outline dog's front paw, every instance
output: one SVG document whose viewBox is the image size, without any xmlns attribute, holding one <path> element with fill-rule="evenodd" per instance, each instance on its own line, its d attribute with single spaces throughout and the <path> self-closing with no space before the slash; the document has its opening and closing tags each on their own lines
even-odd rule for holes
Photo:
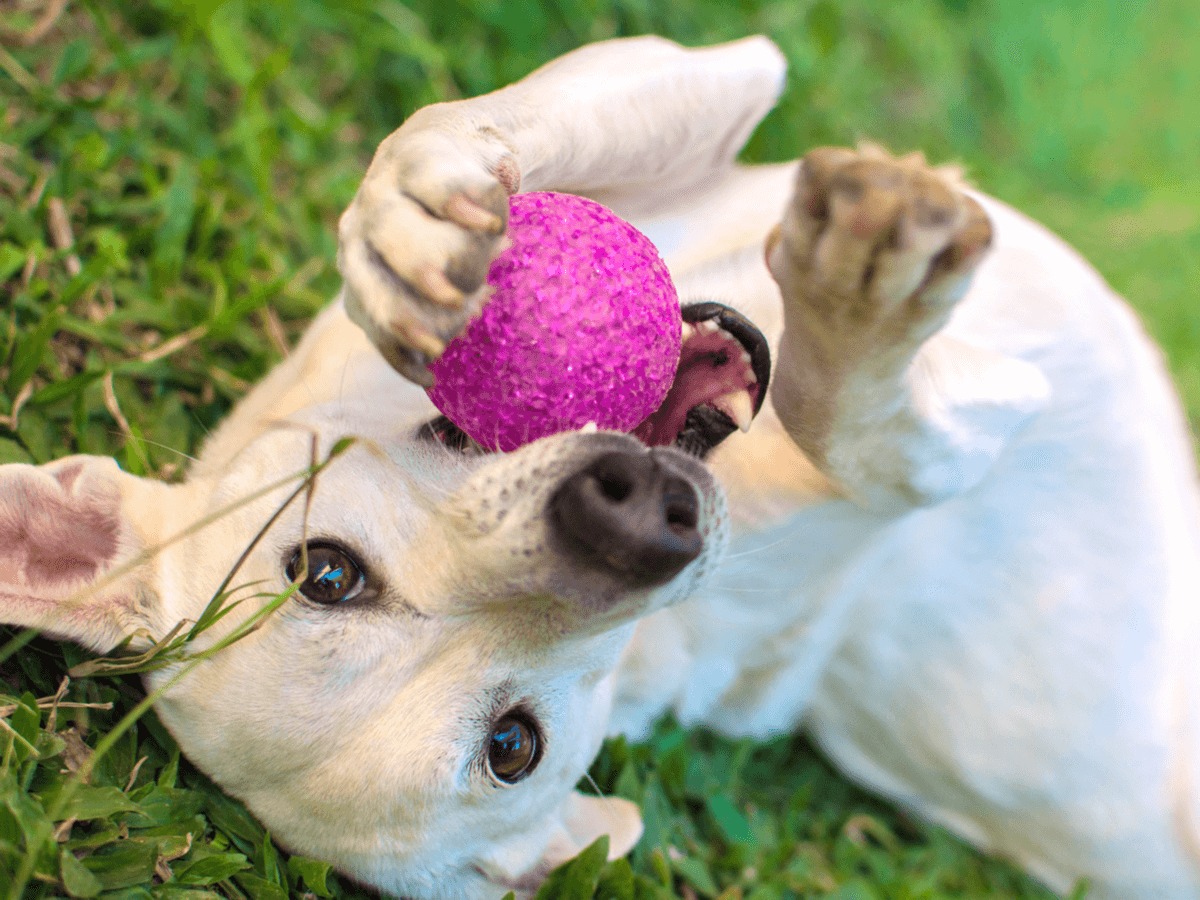
<svg viewBox="0 0 1200 900">
<path fill-rule="evenodd" d="M 515 191 L 520 179 L 515 160 L 501 142 L 486 135 L 457 139 L 437 129 L 409 131 L 407 126 L 388 138 L 380 147 L 355 198 L 340 220 L 338 265 L 345 282 L 344 298 L 347 311 L 399 373 L 425 387 L 433 383 L 427 367 L 480 309 L 486 297 L 485 279 L 490 264 L 502 249 L 508 214 L 508 194 Z"/>
<path fill-rule="evenodd" d="M 821 356 L 850 361 L 893 348 L 909 353 L 941 326 L 991 239 L 991 227 L 982 206 L 964 192 L 956 170 L 930 167 L 919 153 L 896 159 L 877 147 L 867 146 L 860 149 L 822 148 L 809 152 L 800 165 L 795 195 L 783 222 L 772 235 L 767 252 L 768 265 L 783 291 L 790 325 L 804 334 Z"/>
</svg>

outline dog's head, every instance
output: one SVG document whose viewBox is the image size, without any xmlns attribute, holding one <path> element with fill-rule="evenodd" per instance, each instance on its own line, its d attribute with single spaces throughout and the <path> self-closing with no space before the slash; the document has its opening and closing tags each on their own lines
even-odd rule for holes
<svg viewBox="0 0 1200 900">
<path fill-rule="evenodd" d="M 134 477 L 107 460 L 75 456 L 47 466 L 0 466 L 0 619 L 108 651 L 130 634 L 143 646 L 183 621 L 195 622 L 222 592 L 228 612 L 193 642 L 195 652 L 227 637 L 294 584 L 297 592 L 253 630 L 174 680 L 177 668 L 154 673 L 148 685 L 166 689 L 157 711 L 193 762 L 246 804 L 284 844 L 385 890 L 423 897 L 487 896 L 534 887 L 548 871 L 605 833 L 613 856 L 626 852 L 640 836 L 640 817 L 631 803 L 574 791 L 605 735 L 617 661 L 637 618 L 688 594 L 717 562 L 726 536 L 723 496 L 695 453 L 734 427 L 720 408 L 695 413 L 665 404 L 663 414 L 692 453 L 614 433 L 559 434 L 505 455 L 482 454 L 429 409 L 419 391 L 410 416 L 383 415 L 344 404 L 316 407 L 251 439 L 229 463 L 175 487 Z M 715 358 L 726 331 L 698 328 L 690 363 L 705 368 L 696 347 Z M 301 474 L 326 457 L 332 459 L 304 490 Z M 703 376 L 693 371 L 685 395 L 694 400 Z M 333 458 L 346 435 L 354 442 Z"/>
</svg>

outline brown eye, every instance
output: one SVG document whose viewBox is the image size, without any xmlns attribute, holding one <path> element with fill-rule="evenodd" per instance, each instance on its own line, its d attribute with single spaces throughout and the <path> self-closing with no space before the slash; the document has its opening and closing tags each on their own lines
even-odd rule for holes
<svg viewBox="0 0 1200 900">
<path fill-rule="evenodd" d="M 537 731 L 531 722 L 523 716 L 508 714 L 501 718 L 493 728 L 488 744 L 488 764 L 496 779 L 507 784 L 513 784 L 530 774 L 540 760 L 539 743 Z"/>
<path fill-rule="evenodd" d="M 308 564 L 307 573 L 299 588 L 300 593 L 308 600 L 323 605 L 334 605 L 353 599 L 361 593 L 365 585 L 365 577 L 359 566 L 349 554 L 337 546 L 311 543 L 308 547 Z M 303 573 L 303 554 L 297 549 L 286 568 L 288 579 L 294 581 Z"/>
</svg>

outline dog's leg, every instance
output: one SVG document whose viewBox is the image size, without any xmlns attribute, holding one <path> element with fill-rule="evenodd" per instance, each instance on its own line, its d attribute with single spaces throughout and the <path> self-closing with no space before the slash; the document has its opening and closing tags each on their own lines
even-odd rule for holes
<svg viewBox="0 0 1200 900">
<path fill-rule="evenodd" d="M 596 44 L 568 54 L 509 87 L 486 96 L 423 108 L 381 144 L 358 194 L 341 220 L 339 264 L 344 277 L 346 311 L 398 371 L 418 383 L 428 383 L 427 365 L 480 307 L 487 268 L 501 247 L 508 206 L 507 196 L 517 190 L 555 189 L 595 196 L 630 215 L 702 188 L 732 170 L 733 157 L 758 120 L 771 108 L 782 85 L 784 65 L 778 50 L 763 37 L 690 51 L 663 39 L 647 37 Z"/>
<path fill-rule="evenodd" d="M 1048 399 L 1048 381 L 1034 365 L 962 342 L 942 332 L 990 241 L 991 229 L 983 208 L 960 187 L 956 173 L 931 168 L 917 155 L 896 159 L 870 146 L 860 151 L 826 148 L 810 152 L 799 167 L 794 200 L 766 247 L 768 264 L 781 289 L 785 305 L 785 328 L 773 385 L 773 401 L 780 418 L 797 444 L 846 494 L 867 507 L 885 509 L 939 501 L 975 485 L 1014 434 Z"/>
</svg>

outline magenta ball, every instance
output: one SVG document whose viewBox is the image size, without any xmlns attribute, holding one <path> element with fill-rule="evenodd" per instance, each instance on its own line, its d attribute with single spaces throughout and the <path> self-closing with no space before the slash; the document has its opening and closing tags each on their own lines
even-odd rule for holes
<svg viewBox="0 0 1200 900">
<path fill-rule="evenodd" d="M 631 431 L 662 403 L 677 370 L 681 345 L 681 318 L 677 295 L 664 263 L 648 238 L 599 203 L 572 195 L 536 191 L 511 197 L 508 236 L 513 244 L 492 264 L 486 281 L 495 290 L 482 312 L 430 367 L 436 382 L 427 392 L 438 409 L 475 441 L 488 449 L 511 450 L 542 437 L 595 424 L 602 430 Z"/>
</svg>

